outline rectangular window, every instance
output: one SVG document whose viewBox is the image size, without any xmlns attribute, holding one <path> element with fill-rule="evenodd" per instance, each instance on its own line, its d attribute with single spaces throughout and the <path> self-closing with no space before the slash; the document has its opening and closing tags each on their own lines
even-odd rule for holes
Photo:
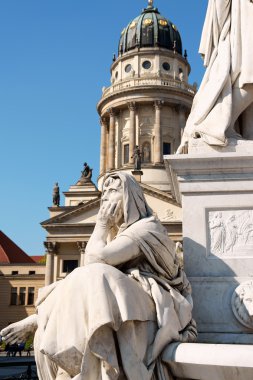
<svg viewBox="0 0 253 380">
<path fill-rule="evenodd" d="M 29 275 L 35 275 L 37 273 L 34 271 L 29 271 Z"/>
<path fill-rule="evenodd" d="M 35 288 L 33 287 L 28 287 L 28 300 L 27 304 L 29 305 L 33 305 L 34 303 L 34 298 Z"/>
<path fill-rule="evenodd" d="M 17 287 L 12 287 L 11 290 L 11 295 L 10 304 L 13 305 L 17 305 Z"/>
<path fill-rule="evenodd" d="M 122 163 L 127 164 L 129 161 L 129 144 L 125 144 L 124 147 L 124 162 Z"/>
<path fill-rule="evenodd" d="M 19 272 L 17 271 L 12 271 L 12 275 L 18 275 Z"/>
<path fill-rule="evenodd" d="M 78 260 L 63 260 L 63 273 L 69 273 L 73 271 L 74 269 L 78 267 Z"/>
<path fill-rule="evenodd" d="M 163 155 L 170 155 L 171 153 L 171 143 L 163 143 Z"/>
<path fill-rule="evenodd" d="M 26 297 L 26 288 L 24 287 L 20 287 L 19 296 L 19 304 L 21 305 L 25 305 Z"/>
</svg>

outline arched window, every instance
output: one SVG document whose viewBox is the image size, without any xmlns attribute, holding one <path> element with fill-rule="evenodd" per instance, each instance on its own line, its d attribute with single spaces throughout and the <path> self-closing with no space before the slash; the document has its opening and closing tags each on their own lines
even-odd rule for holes
<svg viewBox="0 0 253 380">
<path fill-rule="evenodd" d="M 149 142 L 144 142 L 142 146 L 142 162 L 145 163 L 149 163 L 151 160 L 151 147 Z"/>
</svg>

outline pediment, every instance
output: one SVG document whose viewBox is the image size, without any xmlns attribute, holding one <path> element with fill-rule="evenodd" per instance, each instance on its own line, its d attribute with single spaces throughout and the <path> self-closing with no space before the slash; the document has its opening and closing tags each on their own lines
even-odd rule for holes
<svg viewBox="0 0 253 380">
<path fill-rule="evenodd" d="M 57 215 L 41 223 L 42 227 L 46 228 L 52 226 L 69 226 L 88 225 L 95 224 L 100 205 L 100 197 L 99 199 L 88 201 L 87 203 L 83 204 L 73 207 L 68 207 L 67 209 L 63 207 L 63 211 Z M 173 199 L 171 195 L 163 191 L 154 188 L 145 184 L 141 184 L 142 188 L 148 204 L 154 211 L 158 217 L 162 222 L 167 222 L 182 221 L 182 210 L 179 204 Z"/>
<path fill-rule="evenodd" d="M 97 214 L 99 210 L 100 204 L 100 199 L 96 199 L 74 207 L 68 208 L 68 210 L 63 210 L 63 212 L 47 220 L 42 222 L 41 225 L 45 228 L 49 226 L 60 225 L 68 225 L 91 224 L 95 224 Z"/>
<path fill-rule="evenodd" d="M 173 199 L 171 195 L 163 191 L 154 188 L 145 184 L 141 184 L 146 200 L 148 204 L 154 211 L 161 222 L 182 222 L 182 209 L 180 205 Z"/>
</svg>

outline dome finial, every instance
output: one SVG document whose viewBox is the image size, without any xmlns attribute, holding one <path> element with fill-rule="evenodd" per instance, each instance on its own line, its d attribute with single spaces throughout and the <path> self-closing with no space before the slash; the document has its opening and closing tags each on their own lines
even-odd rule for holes
<svg viewBox="0 0 253 380">
<path fill-rule="evenodd" d="M 153 7 L 153 0 L 148 0 L 148 5 L 149 7 Z"/>
</svg>

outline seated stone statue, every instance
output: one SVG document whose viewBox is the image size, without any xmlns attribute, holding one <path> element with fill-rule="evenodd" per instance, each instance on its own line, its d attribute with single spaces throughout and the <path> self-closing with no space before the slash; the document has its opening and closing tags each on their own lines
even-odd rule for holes
<svg viewBox="0 0 253 380">
<path fill-rule="evenodd" d="M 184 147 L 191 138 L 200 138 L 209 145 L 226 146 L 229 138 L 253 140 L 253 68 L 252 64 L 253 44 L 253 0 L 209 0 L 199 51 L 203 57 L 206 71 L 200 87 L 194 99 L 192 109 L 185 128 L 181 145 L 178 150 L 180 154 Z"/>
<path fill-rule="evenodd" d="M 39 380 L 69 379 L 82 380 L 114 380 L 118 379 L 145 380 L 167 380 L 171 378 L 168 371 L 161 363 L 160 355 L 166 345 L 173 341 L 194 341 L 196 337 L 196 327 L 192 317 L 191 288 L 185 274 L 178 264 L 175 252 L 175 244 L 169 239 L 166 231 L 147 204 L 139 185 L 132 176 L 121 172 L 107 175 L 104 182 L 100 208 L 95 228 L 86 247 L 85 266 L 76 269 L 64 279 L 42 289 L 37 300 L 37 314 L 22 321 L 8 326 L 1 333 L 7 342 L 14 342 L 31 332 L 35 332 L 34 344 Z"/>
</svg>

